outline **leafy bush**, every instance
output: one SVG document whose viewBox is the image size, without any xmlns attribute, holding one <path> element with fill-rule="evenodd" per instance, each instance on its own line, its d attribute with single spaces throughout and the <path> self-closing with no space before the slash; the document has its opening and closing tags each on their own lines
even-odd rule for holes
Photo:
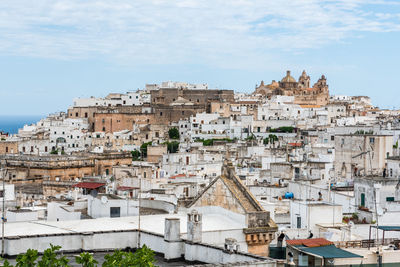
<svg viewBox="0 0 400 267">
<path fill-rule="evenodd" d="M 139 249 L 134 253 L 128 252 L 124 252 L 120 250 L 116 250 L 113 254 L 107 255 L 104 257 L 105 261 L 102 266 L 105 267 L 112 267 L 116 266 L 120 267 L 125 266 L 151 267 L 155 266 L 154 263 L 155 259 L 154 258 L 154 252 L 145 245 Z"/>
<path fill-rule="evenodd" d="M 268 131 L 271 132 L 287 133 L 292 133 L 295 129 L 294 127 L 290 126 L 281 126 L 283 127 L 276 128 L 272 128 Z"/>
<path fill-rule="evenodd" d="M 132 160 L 134 161 L 138 161 L 139 160 L 141 155 L 140 151 L 136 150 L 132 151 L 131 152 L 132 156 Z"/>
<path fill-rule="evenodd" d="M 82 252 L 81 254 L 75 257 L 76 264 L 77 263 L 82 265 L 82 267 L 96 267 L 98 263 L 98 262 L 94 259 L 92 254 L 87 252 Z"/>
<path fill-rule="evenodd" d="M 228 143 L 232 143 L 236 141 L 237 139 L 224 138 L 218 139 L 212 138 L 214 139 L 205 139 L 207 140 L 202 139 L 198 139 L 195 141 L 200 142 L 204 143 L 203 144 L 203 146 L 210 146 L 214 145 L 214 142 L 217 141 L 224 141 Z"/>
<path fill-rule="evenodd" d="M 3 263 L 2 266 L 9 267 L 69 267 L 69 260 L 64 256 L 57 254 L 61 247 L 50 244 L 50 248 L 46 249 L 38 262 L 39 256 L 38 251 L 33 249 L 28 249 L 26 253 L 20 254 L 16 259 L 16 266 L 11 265 L 7 260 L 0 259 Z M 123 267 L 127 266 L 150 267 L 154 267 L 154 252 L 144 244 L 143 247 L 138 249 L 135 253 L 129 252 L 125 252 L 120 250 L 116 250 L 111 254 L 104 255 L 105 262 L 101 265 L 104 267 Z M 98 262 L 93 257 L 91 253 L 84 252 L 75 257 L 75 261 L 83 267 L 98 267 Z"/>
<path fill-rule="evenodd" d="M 274 144 L 277 140 L 278 142 L 278 138 L 277 136 L 273 134 L 269 134 L 269 136 L 265 138 L 264 138 L 263 142 L 265 145 L 270 143 Z"/>
<path fill-rule="evenodd" d="M 171 141 L 173 142 L 166 142 L 167 144 L 167 149 L 169 153 L 176 153 L 178 151 L 179 147 L 179 142 L 175 141 Z"/>
<path fill-rule="evenodd" d="M 179 131 L 176 127 L 172 127 L 174 128 L 169 129 L 168 134 L 170 139 L 179 139 L 180 135 L 179 136 Z"/>
</svg>

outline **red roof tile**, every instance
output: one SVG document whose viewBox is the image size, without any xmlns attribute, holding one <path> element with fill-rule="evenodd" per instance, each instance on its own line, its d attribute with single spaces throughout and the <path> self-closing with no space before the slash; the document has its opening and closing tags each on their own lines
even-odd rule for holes
<svg viewBox="0 0 400 267">
<path fill-rule="evenodd" d="M 179 174 L 177 175 L 171 176 L 168 178 L 172 179 L 186 177 L 186 174 Z M 190 174 L 187 176 L 192 177 L 196 175 Z"/>
<path fill-rule="evenodd" d="M 302 239 L 286 240 L 286 243 L 289 245 L 294 246 L 298 246 L 300 245 L 308 247 L 317 247 L 330 245 L 334 244 L 334 243 L 330 241 L 323 238 L 315 238 L 313 239 Z"/>
<path fill-rule="evenodd" d="M 302 143 L 287 143 L 291 146 L 297 147 L 301 147 L 302 145 Z"/>
</svg>

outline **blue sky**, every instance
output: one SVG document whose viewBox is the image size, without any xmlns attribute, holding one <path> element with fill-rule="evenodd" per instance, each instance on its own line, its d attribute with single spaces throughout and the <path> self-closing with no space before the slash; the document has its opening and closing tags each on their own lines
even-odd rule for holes
<svg viewBox="0 0 400 267">
<path fill-rule="evenodd" d="M 291 70 L 296 79 L 304 68 L 308 71 L 314 83 L 322 73 L 327 76 L 331 94 L 369 95 L 375 105 L 387 108 L 400 108 L 397 95 L 399 91 L 400 33 L 400 1 L 338 0 L 242 0 L 238 1 L 202 0 L 194 1 L 182 0 L 90 1 L 72 0 L 68 1 L 48 0 L 5 0 L 0 2 L 0 114 L 5 115 L 43 115 L 53 112 L 66 110 L 74 97 L 104 96 L 110 92 L 124 92 L 141 88 L 147 83 L 156 83 L 167 80 L 197 83 L 209 83 L 210 87 L 226 88 L 246 92 L 253 92 L 256 82 L 282 79 L 287 69 Z"/>
</svg>

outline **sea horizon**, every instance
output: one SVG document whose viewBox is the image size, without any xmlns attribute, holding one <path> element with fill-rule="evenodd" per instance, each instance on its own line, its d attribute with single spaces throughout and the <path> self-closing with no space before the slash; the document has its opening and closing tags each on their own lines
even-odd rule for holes
<svg viewBox="0 0 400 267">
<path fill-rule="evenodd" d="M 35 123 L 40 120 L 40 119 L 46 117 L 43 115 L 0 115 L 0 131 L 11 134 L 14 134 L 18 133 L 18 129 L 23 128 L 23 126 L 27 124 L 29 125 Z"/>
</svg>

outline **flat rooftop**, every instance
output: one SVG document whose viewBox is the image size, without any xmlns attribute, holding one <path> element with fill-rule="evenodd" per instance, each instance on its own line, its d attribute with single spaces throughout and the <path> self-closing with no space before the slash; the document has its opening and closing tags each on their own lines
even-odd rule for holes
<svg viewBox="0 0 400 267">
<path fill-rule="evenodd" d="M 64 234 L 90 232 L 105 231 L 135 230 L 138 229 L 138 216 L 131 216 L 127 217 L 90 219 L 69 221 L 40 221 L 18 222 L 7 222 L 5 225 L 5 237 L 22 236 L 28 236 L 50 234 Z M 164 224 L 165 218 L 180 218 L 180 229 L 182 234 L 187 233 L 187 213 L 179 213 L 177 214 L 168 214 L 146 215 L 140 217 L 141 223 L 141 229 L 147 231 L 163 235 L 164 233 Z M 203 220 L 202 224 L 203 232 L 207 232 L 211 231 L 243 229 L 245 224 L 221 214 L 203 214 Z"/>
</svg>

